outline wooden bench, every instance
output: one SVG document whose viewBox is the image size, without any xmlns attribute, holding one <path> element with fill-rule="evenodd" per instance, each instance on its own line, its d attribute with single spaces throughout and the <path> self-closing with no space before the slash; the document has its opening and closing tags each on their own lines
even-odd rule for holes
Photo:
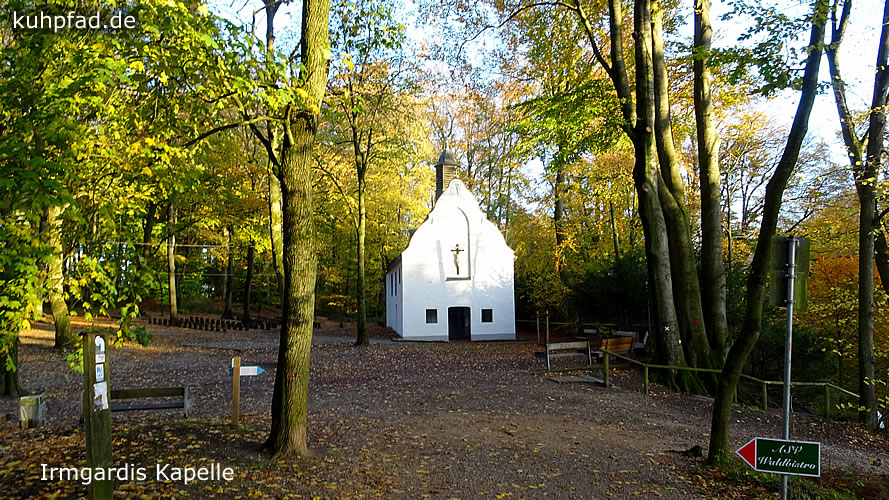
<svg viewBox="0 0 889 500">
<path fill-rule="evenodd" d="M 592 364 L 592 354 L 590 350 L 590 346 L 588 341 L 578 341 L 574 342 L 550 343 L 545 345 L 546 353 L 546 362 L 547 370 L 551 369 L 550 358 L 583 354 L 587 356 L 589 364 Z M 573 351 L 564 353 L 554 354 L 555 351 Z"/>
<path fill-rule="evenodd" d="M 191 404 L 188 387 L 169 387 L 163 388 L 121 389 L 112 389 L 110 392 L 110 411 L 128 411 L 145 410 L 168 409 L 183 409 L 183 414 L 187 419 Z M 171 397 L 180 398 L 178 400 L 155 403 L 121 404 L 117 401 L 124 400 L 137 399 L 168 398 Z"/>
<path fill-rule="evenodd" d="M 622 336 L 620 337 L 615 337 L 604 339 L 602 341 L 599 351 L 596 351 L 592 354 L 596 354 L 597 358 L 602 356 L 605 350 L 617 354 L 625 355 L 629 354 L 635 347 L 635 341 L 634 337 L 628 336 Z"/>
</svg>

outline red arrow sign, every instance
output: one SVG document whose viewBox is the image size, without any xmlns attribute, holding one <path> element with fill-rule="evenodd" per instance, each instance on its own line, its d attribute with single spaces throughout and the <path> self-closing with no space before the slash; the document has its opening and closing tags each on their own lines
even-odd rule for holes
<svg viewBox="0 0 889 500">
<path fill-rule="evenodd" d="M 757 438 L 752 439 L 737 451 L 738 455 L 739 455 L 752 467 L 756 470 L 756 444 Z"/>
</svg>

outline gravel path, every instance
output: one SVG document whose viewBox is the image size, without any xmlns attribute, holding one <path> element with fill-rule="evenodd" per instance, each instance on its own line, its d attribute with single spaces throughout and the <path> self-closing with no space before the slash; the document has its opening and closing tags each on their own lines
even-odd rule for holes
<svg viewBox="0 0 889 500">
<path fill-rule="evenodd" d="M 289 492 L 335 498 L 347 490 L 358 496 L 468 498 L 483 496 L 521 498 L 566 498 L 645 495 L 678 498 L 711 497 L 696 472 L 700 463 L 676 452 L 696 445 L 707 446 L 711 403 L 708 399 L 675 395 L 657 389 L 647 398 L 634 388 L 608 389 L 589 383 L 556 383 L 541 374 L 542 362 L 534 357 L 535 345 L 514 343 L 413 344 L 380 340 L 368 347 L 356 349 L 345 331 L 320 331 L 313 349 L 309 407 L 309 441 L 320 457 L 301 464 L 311 471 L 312 481 L 282 479 Z M 231 403 L 229 368 L 232 355 L 241 355 L 243 365 L 261 365 L 268 373 L 241 380 L 241 410 L 258 430 L 267 429 L 277 353 L 277 332 L 265 331 L 215 333 L 172 329 L 157 332 L 150 348 L 128 345 L 111 350 L 108 380 L 114 388 L 189 385 L 194 400 L 192 416 L 213 425 L 225 418 Z M 62 355 L 51 348 L 52 332 L 47 324 L 39 324 L 21 337 L 21 379 L 27 389 L 44 388 L 48 407 L 48 428 L 69 429 L 76 428 L 81 377 L 66 367 Z M 887 474 L 889 446 L 885 437 L 864 436 L 856 425 L 797 414 L 794 421 L 793 439 L 821 441 L 823 467 L 852 472 Z M 731 444 L 735 449 L 754 436 L 777 436 L 780 432 L 780 412 L 735 407 Z M 115 425 L 177 418 L 173 412 L 114 414 Z M 17 401 L 0 400 L 0 414 L 17 411 Z M 250 453 L 234 459 L 236 466 L 251 471 Z M 635 376 L 618 374 L 617 384 L 634 384 Z"/>
</svg>

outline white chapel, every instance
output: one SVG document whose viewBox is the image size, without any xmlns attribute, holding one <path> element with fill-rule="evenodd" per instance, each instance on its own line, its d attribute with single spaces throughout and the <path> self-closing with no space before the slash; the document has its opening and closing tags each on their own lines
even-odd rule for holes
<svg viewBox="0 0 889 500">
<path fill-rule="evenodd" d="M 436 165 L 436 198 L 432 209 L 427 218 L 413 234 L 406 249 L 391 264 L 386 276 L 386 323 L 404 339 L 426 341 L 471 340 L 515 340 L 514 285 L 514 253 L 496 226 L 487 219 L 474 196 L 459 179 L 454 178 L 457 164 L 451 152 L 444 150 Z"/>
</svg>

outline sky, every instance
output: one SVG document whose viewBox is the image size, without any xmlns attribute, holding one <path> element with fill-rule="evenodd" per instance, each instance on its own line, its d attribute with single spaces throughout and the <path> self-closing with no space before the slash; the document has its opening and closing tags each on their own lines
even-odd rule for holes
<svg viewBox="0 0 889 500">
<path fill-rule="evenodd" d="M 841 70 L 848 86 L 847 93 L 851 107 L 855 109 L 865 109 L 871 101 L 876 51 L 883 5 L 877 0 L 856 0 L 848 32 L 841 50 Z M 846 151 L 838 134 L 838 120 L 833 96 L 828 88 L 817 97 L 809 125 L 809 135 L 823 140 L 831 145 L 831 160 L 845 166 Z M 233 21 L 250 24 L 255 15 L 257 37 L 264 38 L 265 19 L 261 0 L 209 0 L 210 7 L 216 14 Z M 757 108 L 780 124 L 789 128 L 799 100 L 799 93 L 787 91 L 768 101 L 761 101 Z M 728 2 L 714 0 L 712 10 L 715 47 L 732 43 L 740 34 L 742 26 L 737 20 L 723 20 L 719 17 L 730 9 Z M 301 2 L 294 2 L 282 6 L 278 14 L 278 46 L 286 46 L 297 41 Z M 397 14 L 408 27 L 408 37 L 415 44 L 420 45 L 429 34 L 417 21 L 416 8 L 411 0 L 406 0 L 403 8 L 397 10 Z M 784 0 L 778 4 L 789 13 L 808 8 L 808 1 Z M 821 82 L 829 82 L 828 62 L 823 58 L 821 66 Z M 690 38 L 692 33 L 690 23 L 680 29 L 680 36 Z M 533 171 L 542 174 L 542 165 L 537 161 L 528 166 Z M 486 44 L 482 37 L 475 43 Z M 809 32 L 805 31 L 804 38 L 808 38 Z"/>
</svg>

